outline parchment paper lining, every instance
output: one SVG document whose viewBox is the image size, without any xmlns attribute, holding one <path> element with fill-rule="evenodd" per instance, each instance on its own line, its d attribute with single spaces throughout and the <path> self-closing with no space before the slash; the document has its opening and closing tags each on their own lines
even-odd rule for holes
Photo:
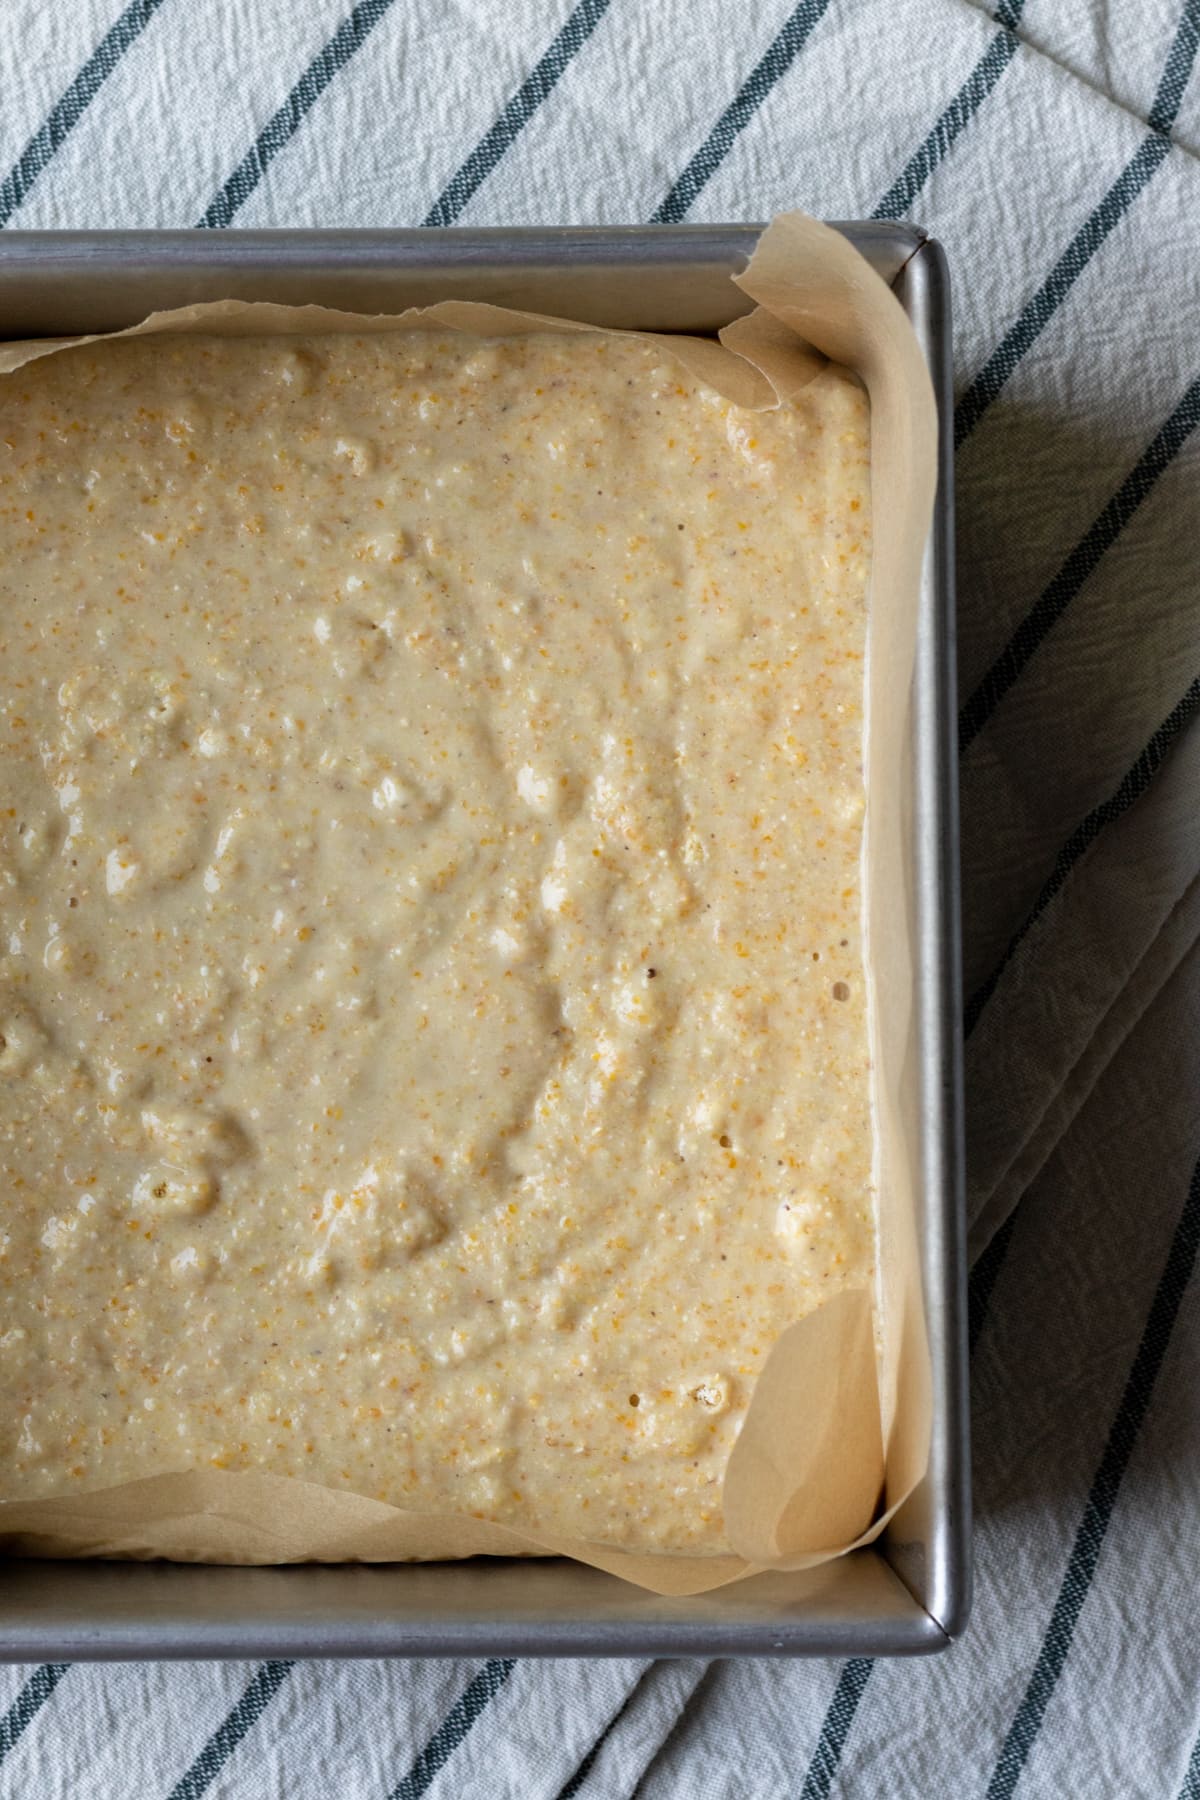
<svg viewBox="0 0 1200 1800">
<path fill-rule="evenodd" d="M 918 1137 L 913 1092 L 913 922 L 909 899 L 910 689 L 915 650 L 919 573 L 935 487 L 937 419 L 929 376 L 908 320 L 890 290 L 840 235 L 800 214 L 774 219 L 738 282 L 757 307 L 711 340 L 647 334 L 703 381 L 739 405 L 763 411 L 788 403 L 832 358 L 861 375 L 871 405 L 873 537 L 866 706 L 867 807 L 863 863 L 874 1112 L 879 1274 L 876 1290 L 845 1293 L 785 1331 L 767 1359 L 727 1471 L 723 1508 L 732 1556 L 644 1555 L 524 1532 L 470 1518 L 407 1513 L 374 1500 L 281 1477 L 215 1471 L 171 1472 L 90 1494 L 0 1505 L 0 1547 L 18 1555 L 154 1558 L 225 1564 L 456 1559 L 473 1555 L 561 1554 L 600 1567 L 659 1594 L 699 1593 L 769 1568 L 807 1568 L 873 1539 L 920 1479 L 928 1458 L 931 1388 L 917 1249 Z M 247 335 L 447 329 L 495 337 L 598 327 L 457 300 L 386 317 L 228 300 L 154 315 L 117 337 L 158 333 Z M 98 339 L 85 337 L 0 346 L 0 377 L 37 358 Z"/>
</svg>

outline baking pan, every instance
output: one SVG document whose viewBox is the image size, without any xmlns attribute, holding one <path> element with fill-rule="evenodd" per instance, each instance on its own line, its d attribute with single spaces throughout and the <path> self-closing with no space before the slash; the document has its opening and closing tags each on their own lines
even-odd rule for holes
<svg viewBox="0 0 1200 1800">
<path fill-rule="evenodd" d="M 916 1654 L 943 1649 L 965 1625 L 970 1596 L 955 709 L 949 296 L 946 263 L 939 246 L 910 224 L 838 225 L 899 296 L 931 367 L 941 419 L 939 491 L 923 569 L 913 707 L 913 902 L 917 927 L 918 1110 L 922 1169 L 921 1250 L 933 1376 L 932 1452 L 926 1476 L 876 1545 L 802 1574 L 768 1574 L 692 1599 L 661 1599 L 579 1563 L 481 1558 L 457 1564 L 258 1568 L 31 1561 L 0 1562 L 0 1657 L 11 1660 L 501 1654 L 624 1655 Z M 750 305 L 728 278 L 744 267 L 761 229 L 752 225 L 607 229 L 104 233 L 0 233 L 0 340 L 118 329 L 157 309 L 230 296 L 385 312 L 456 296 L 642 330 L 712 332 Z"/>
</svg>

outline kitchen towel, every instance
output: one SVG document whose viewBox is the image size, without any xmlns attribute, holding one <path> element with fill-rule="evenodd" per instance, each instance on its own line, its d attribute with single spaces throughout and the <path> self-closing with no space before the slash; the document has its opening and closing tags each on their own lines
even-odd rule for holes
<svg viewBox="0 0 1200 1800">
<path fill-rule="evenodd" d="M 1196 550 L 1200 463 L 1200 0 L 752 0 L 302 0 L 6 0 L 0 11 L 0 226 L 19 229 L 756 221 L 796 205 L 826 218 L 913 218 L 944 242 L 954 277 L 959 573 L 959 649 L 977 1570 L 976 1612 L 964 1640 L 930 1662 L 483 1661 L 63 1666 L 0 1669 L 0 1795 L 27 1800 L 333 1800 L 629 1800 L 925 1800 L 925 1796 L 1200 1800 L 1200 1283 L 1200 562 Z"/>
</svg>

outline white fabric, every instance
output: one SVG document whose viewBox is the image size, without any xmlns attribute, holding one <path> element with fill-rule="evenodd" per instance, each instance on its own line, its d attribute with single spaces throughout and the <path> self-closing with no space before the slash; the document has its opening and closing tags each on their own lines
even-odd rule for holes
<svg viewBox="0 0 1200 1800">
<path fill-rule="evenodd" d="M 966 994 L 980 990 L 1019 934 L 967 1045 L 973 1250 L 1013 1219 L 974 1362 L 978 1581 L 974 1621 L 962 1644 L 924 1664 L 567 1662 L 212 1665 L 0 1669 L 0 1795 L 325 1800 L 427 1794 L 438 1800 L 552 1800 L 566 1789 L 592 1800 L 744 1800 L 1007 1795 L 1200 1800 L 1200 1596 L 1194 1548 L 1200 1489 L 1200 1340 L 1194 1275 L 1200 1012 L 1200 730 L 1182 718 L 1144 782 L 1126 780 L 1200 672 L 1195 516 L 1200 435 L 1178 419 L 1113 531 L 1104 514 L 1200 373 L 1199 0 L 831 0 L 827 1 L 625 0 L 359 0 L 360 41 L 335 72 L 321 63 L 353 0 L 5 0 L 0 33 L 0 215 L 10 228 L 194 225 L 224 191 L 231 226 L 419 224 L 447 193 L 462 224 L 647 221 L 692 167 L 688 220 L 757 220 L 795 204 L 833 219 L 870 215 L 927 139 L 935 148 L 904 209 L 945 243 L 955 279 L 957 385 L 965 395 L 1058 265 L 1054 295 L 959 452 L 960 681 L 966 703 L 1044 594 L 1071 593 L 962 757 Z M 81 105 L 63 103 L 114 27 L 119 43 Z M 507 108 L 507 146 L 470 161 Z M 1063 871 L 1061 852 L 1089 816 L 1096 831 Z M 262 132 L 264 148 L 231 199 L 226 186 Z M 1096 524 L 1101 544 L 1085 567 L 1068 559 Z"/>
</svg>

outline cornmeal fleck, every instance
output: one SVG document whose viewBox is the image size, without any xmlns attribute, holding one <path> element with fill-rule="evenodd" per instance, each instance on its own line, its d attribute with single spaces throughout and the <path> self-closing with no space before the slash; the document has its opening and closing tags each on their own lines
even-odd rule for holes
<svg viewBox="0 0 1200 1800">
<path fill-rule="evenodd" d="M 783 1326 L 874 1271 L 871 1153 L 859 873 L 869 505 L 868 402 L 851 376 L 830 367 L 788 409 L 744 413 L 645 340 L 550 334 L 498 341 L 427 332 L 258 340 L 173 335 L 59 352 L 6 377 L 0 465 L 0 1161 L 3 1171 L 1 1499 L 73 1493 L 188 1467 L 273 1471 L 426 1511 L 458 1512 L 637 1549 L 720 1550 L 722 1476 L 758 1372 Z"/>
</svg>

